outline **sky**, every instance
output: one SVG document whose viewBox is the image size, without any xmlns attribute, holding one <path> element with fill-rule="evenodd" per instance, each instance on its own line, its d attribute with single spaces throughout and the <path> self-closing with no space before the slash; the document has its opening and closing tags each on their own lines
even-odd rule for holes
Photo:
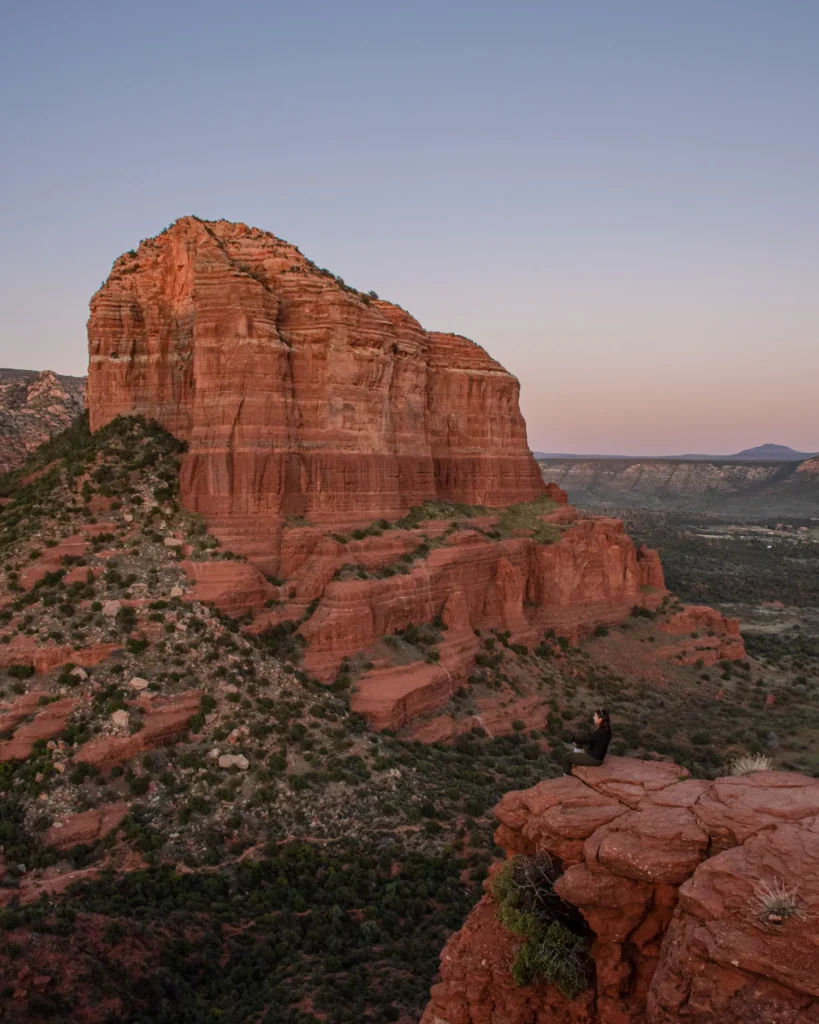
<svg viewBox="0 0 819 1024">
<path fill-rule="evenodd" d="M 429 328 L 471 336 L 519 377 L 530 446 L 541 451 L 632 454 L 727 453 L 769 441 L 819 451 L 819 5 L 814 0 L 659 3 L 654 0 L 376 2 L 117 0 L 3 0 L 0 20 L 0 366 L 85 373 L 88 302 L 118 255 L 185 214 L 242 221 L 278 234 L 355 286 L 400 303 Z"/>
</svg>

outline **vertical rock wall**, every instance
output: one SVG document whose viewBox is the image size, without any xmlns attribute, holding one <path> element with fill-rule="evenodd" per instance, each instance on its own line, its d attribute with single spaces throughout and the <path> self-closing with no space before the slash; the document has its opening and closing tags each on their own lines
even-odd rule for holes
<svg viewBox="0 0 819 1024">
<path fill-rule="evenodd" d="M 270 554 L 278 549 L 282 520 L 292 515 L 323 523 L 365 523 L 380 516 L 396 516 L 429 498 L 497 506 L 531 500 L 544 492 L 544 484 L 527 444 L 517 380 L 473 342 L 453 335 L 429 334 L 401 308 L 356 292 L 304 258 L 295 247 L 264 232 L 228 222 L 204 222 L 188 216 L 117 260 L 108 279 L 90 303 L 88 403 L 93 430 L 120 414 L 145 414 L 190 443 L 181 475 L 184 504 L 205 514 L 239 551 Z"/>
</svg>

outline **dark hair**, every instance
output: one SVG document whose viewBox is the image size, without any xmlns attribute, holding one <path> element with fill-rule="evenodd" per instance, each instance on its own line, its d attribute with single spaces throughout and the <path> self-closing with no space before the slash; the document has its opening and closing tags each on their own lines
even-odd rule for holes
<svg viewBox="0 0 819 1024">
<path fill-rule="evenodd" d="M 598 708 L 595 713 L 603 720 L 601 726 L 607 733 L 611 734 L 611 728 L 610 715 L 608 709 Z"/>
</svg>

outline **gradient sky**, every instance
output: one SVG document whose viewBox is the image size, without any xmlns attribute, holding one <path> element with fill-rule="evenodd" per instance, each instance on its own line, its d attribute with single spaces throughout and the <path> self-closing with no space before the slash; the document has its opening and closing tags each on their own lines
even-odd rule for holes
<svg viewBox="0 0 819 1024">
<path fill-rule="evenodd" d="M 85 373 L 87 302 L 119 254 L 183 214 L 239 220 L 273 231 L 355 286 L 401 303 L 428 328 L 468 334 L 519 376 L 531 447 L 548 451 L 627 453 L 729 452 L 768 441 L 819 451 L 819 2 L 757 0 L 469 2 L 278 2 L 6 0 L 0 6 L 0 365 Z"/>
</svg>

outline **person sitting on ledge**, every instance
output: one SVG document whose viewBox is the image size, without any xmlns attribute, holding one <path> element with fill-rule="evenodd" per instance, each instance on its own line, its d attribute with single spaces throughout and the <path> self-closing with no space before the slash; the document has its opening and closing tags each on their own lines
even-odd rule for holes
<svg viewBox="0 0 819 1024">
<path fill-rule="evenodd" d="M 576 736 L 573 740 L 574 750 L 566 754 L 563 760 L 564 775 L 571 775 L 572 769 L 574 765 L 593 766 L 601 766 L 608 750 L 612 734 L 609 712 L 605 709 L 599 709 L 595 712 L 593 720 L 595 731 L 589 735 Z"/>
</svg>

